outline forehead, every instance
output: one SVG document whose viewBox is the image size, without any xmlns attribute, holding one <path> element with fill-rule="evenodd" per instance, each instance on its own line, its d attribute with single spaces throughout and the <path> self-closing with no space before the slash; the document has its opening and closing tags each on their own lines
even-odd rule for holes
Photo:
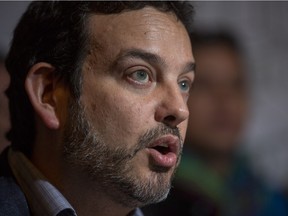
<svg viewBox="0 0 288 216">
<path fill-rule="evenodd" d="M 91 43 L 101 47 L 105 51 L 116 54 L 123 49 L 136 48 L 142 49 L 144 48 L 152 52 L 159 52 L 165 48 L 166 51 L 176 49 L 184 55 L 191 58 L 192 54 L 190 42 L 188 34 L 184 26 L 173 13 L 169 12 L 165 13 L 150 7 L 146 7 L 142 9 L 123 12 L 118 14 L 102 15 L 97 14 L 90 17 L 88 25 L 89 29 Z"/>
</svg>

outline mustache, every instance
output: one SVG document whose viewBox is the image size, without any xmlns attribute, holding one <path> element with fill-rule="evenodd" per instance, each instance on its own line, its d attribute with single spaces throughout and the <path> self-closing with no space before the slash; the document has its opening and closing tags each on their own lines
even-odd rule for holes
<svg viewBox="0 0 288 216">
<path fill-rule="evenodd" d="M 129 155 L 130 157 L 131 158 L 135 156 L 139 151 L 149 146 L 150 143 L 162 136 L 166 135 L 171 134 L 179 138 L 181 144 L 181 148 L 182 148 L 183 140 L 182 135 L 181 137 L 180 131 L 178 127 L 173 127 L 173 128 L 166 125 L 161 125 L 159 126 L 151 129 L 145 132 L 139 139 L 137 145 L 132 154 Z"/>
</svg>

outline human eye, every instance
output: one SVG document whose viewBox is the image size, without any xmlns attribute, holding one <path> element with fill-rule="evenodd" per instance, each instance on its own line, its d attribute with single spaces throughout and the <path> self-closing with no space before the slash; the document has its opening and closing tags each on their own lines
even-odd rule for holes
<svg viewBox="0 0 288 216">
<path fill-rule="evenodd" d="M 188 93 L 191 87 L 191 82 L 188 80 L 180 80 L 182 81 L 178 82 L 179 87 L 182 92 L 187 93 Z"/>
<path fill-rule="evenodd" d="M 149 70 L 145 68 L 130 68 L 129 72 L 127 73 L 127 77 L 128 81 L 134 83 L 132 84 L 140 85 L 144 86 L 147 85 L 152 82 L 152 79 L 151 74 Z"/>
<path fill-rule="evenodd" d="M 129 75 L 131 76 L 128 76 L 132 79 L 137 82 L 142 83 L 144 84 L 149 82 L 149 74 L 144 70 L 138 70 L 136 71 Z"/>
</svg>

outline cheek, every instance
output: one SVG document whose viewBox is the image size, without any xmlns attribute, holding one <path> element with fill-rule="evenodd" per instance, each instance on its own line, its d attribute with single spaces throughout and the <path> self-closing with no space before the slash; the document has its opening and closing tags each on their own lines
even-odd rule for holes
<svg viewBox="0 0 288 216">
<path fill-rule="evenodd" d="M 136 143 L 140 135 L 142 135 L 149 127 L 149 122 L 151 118 L 151 110 L 147 104 L 139 97 L 134 97 L 126 92 L 120 91 L 119 90 L 109 94 L 103 94 L 95 95 L 95 100 L 91 102 L 90 111 L 88 115 L 89 116 L 96 131 L 98 131 L 106 142 L 111 143 L 111 145 L 116 145 L 120 142 L 124 145 L 128 145 L 132 146 Z"/>
<path fill-rule="evenodd" d="M 188 122 L 188 120 L 186 120 L 182 122 L 178 127 L 180 131 L 181 136 L 183 140 L 185 139 L 187 130 Z"/>
</svg>

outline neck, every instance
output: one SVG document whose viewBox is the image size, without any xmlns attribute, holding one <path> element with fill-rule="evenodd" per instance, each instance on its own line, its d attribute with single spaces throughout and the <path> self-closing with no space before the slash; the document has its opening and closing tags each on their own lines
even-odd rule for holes
<svg viewBox="0 0 288 216">
<path fill-rule="evenodd" d="M 38 130 L 32 155 L 30 159 L 37 168 L 49 181 L 52 184 L 58 189 L 73 207 L 79 216 L 101 215 L 104 216 L 124 216 L 129 214 L 133 209 L 131 208 L 125 207 L 113 201 L 95 180 L 93 181 L 80 171 L 72 168 L 71 165 L 63 161 L 62 151 L 59 144 L 59 140 L 53 131 L 47 137 L 47 130 L 44 137 L 42 132 Z"/>
<path fill-rule="evenodd" d="M 63 179 L 59 186 L 59 190 L 64 194 L 66 199 L 68 200 L 75 210 L 79 216 L 101 215 L 106 216 L 124 216 L 129 214 L 133 209 L 124 206 L 114 201 L 95 180 L 91 180 L 87 177 L 82 177 L 86 175 L 77 171 L 67 168 L 62 171 Z"/>
</svg>

